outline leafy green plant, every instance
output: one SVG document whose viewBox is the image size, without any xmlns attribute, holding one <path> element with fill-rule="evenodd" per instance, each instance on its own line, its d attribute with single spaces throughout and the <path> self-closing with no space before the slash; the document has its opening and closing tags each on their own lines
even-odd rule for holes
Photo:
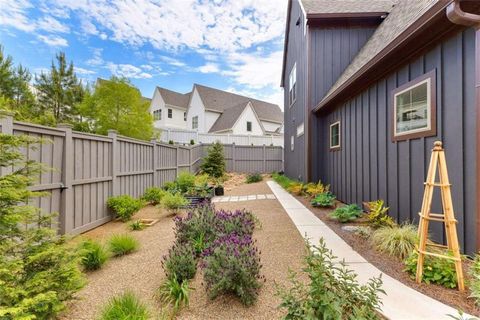
<svg viewBox="0 0 480 320">
<path fill-rule="evenodd" d="M 447 316 L 453 319 L 458 320 L 479 320 L 480 318 L 474 317 L 472 317 L 466 316 L 462 310 L 457 310 L 457 315 L 453 315 L 449 314 Z"/>
<path fill-rule="evenodd" d="M 169 250 L 168 254 L 163 257 L 162 262 L 162 266 L 168 279 L 175 279 L 181 283 L 188 280 L 192 279 L 195 275 L 196 271 L 196 260 L 195 253 L 193 249 L 190 245 L 186 244 L 175 243 Z"/>
<path fill-rule="evenodd" d="M 305 193 L 311 197 L 315 197 L 320 194 L 325 194 L 329 193 L 330 187 L 330 185 L 325 185 L 320 181 L 317 183 L 308 183 L 303 186 L 303 189 L 304 193 Z"/>
<path fill-rule="evenodd" d="M 164 195 L 164 196 L 161 201 L 161 206 L 167 210 L 170 214 L 176 215 L 179 211 L 182 208 L 189 204 L 189 202 L 185 197 L 178 193 L 173 194 L 169 192 Z"/>
<path fill-rule="evenodd" d="M 291 182 L 286 190 L 296 195 L 303 195 L 304 191 L 304 185 L 300 182 Z"/>
<path fill-rule="evenodd" d="M 374 228 L 378 228 L 386 226 L 388 227 L 392 227 L 396 224 L 391 217 L 387 215 L 388 207 L 384 207 L 384 200 L 378 200 L 370 202 L 364 204 L 368 210 L 367 218 L 370 225 Z"/>
<path fill-rule="evenodd" d="M 174 143 L 174 141 L 173 140 L 169 140 L 168 144 L 173 145 Z"/>
<path fill-rule="evenodd" d="M 120 256 L 130 254 L 138 249 L 139 245 L 138 241 L 132 236 L 128 234 L 115 234 L 108 240 L 109 248 L 110 252 L 115 256 Z"/>
<path fill-rule="evenodd" d="M 287 312 L 285 319 L 381 319 L 378 313 L 381 303 L 379 293 L 386 293 L 381 289 L 382 283 L 381 277 L 371 279 L 364 285 L 358 284 L 357 275 L 352 271 L 347 269 L 344 263 L 337 263 L 333 254 L 326 246 L 324 240 L 321 238 L 318 246 L 307 244 L 307 254 L 304 259 L 305 263 L 304 271 L 309 280 L 307 284 L 300 280 L 298 274 L 291 272 L 290 276 L 291 288 L 277 287 L 277 294 L 282 300 L 280 307 L 285 308 Z"/>
<path fill-rule="evenodd" d="M 224 150 L 222 145 L 220 142 L 216 142 L 209 147 L 207 156 L 204 159 L 201 165 L 202 171 L 212 177 L 219 178 L 223 176 L 225 172 L 225 163 Z"/>
<path fill-rule="evenodd" d="M 171 278 L 167 278 L 165 282 L 160 286 L 158 293 L 159 297 L 162 302 L 173 306 L 174 313 L 179 310 L 183 306 L 188 306 L 189 302 L 189 296 L 191 289 L 187 280 L 179 282 L 175 276 Z"/>
<path fill-rule="evenodd" d="M 192 138 L 190 141 L 190 145 L 195 145 L 195 142 Z"/>
<path fill-rule="evenodd" d="M 292 180 L 286 176 L 282 174 L 277 173 L 273 173 L 272 176 L 273 180 L 276 182 L 285 189 L 288 190 L 289 186 L 295 181 Z"/>
<path fill-rule="evenodd" d="M 141 220 L 136 220 L 131 222 L 130 222 L 129 226 L 130 230 L 135 231 L 139 231 L 143 230 L 146 226 Z"/>
<path fill-rule="evenodd" d="M 251 184 L 249 183 L 254 183 L 262 181 L 263 179 L 262 175 L 258 173 L 253 173 L 255 174 L 249 174 L 246 179 L 246 183 Z"/>
<path fill-rule="evenodd" d="M 100 243 L 96 241 L 92 240 L 86 240 L 81 243 L 79 247 L 80 262 L 85 270 L 90 271 L 100 269 L 103 265 L 108 259 L 108 253 Z"/>
<path fill-rule="evenodd" d="M 335 204 L 335 200 L 336 198 L 332 193 L 328 192 L 323 192 L 325 193 L 320 193 L 316 195 L 314 199 L 311 202 L 312 206 L 317 207 L 331 207 Z"/>
<path fill-rule="evenodd" d="M 187 171 L 181 171 L 175 181 L 179 191 L 183 194 L 187 193 L 188 190 L 195 187 L 195 175 L 194 175 Z"/>
<path fill-rule="evenodd" d="M 433 256 L 426 255 L 424 261 L 422 281 L 428 284 L 435 283 L 448 288 L 457 288 L 457 281 L 454 263 L 452 260 L 444 259 Z M 405 261 L 405 271 L 410 274 L 411 278 L 415 280 L 418 258 L 418 253 L 415 249 L 407 258 Z M 453 256 L 450 252 L 446 253 L 438 249 L 438 253 L 445 254 Z"/>
<path fill-rule="evenodd" d="M 471 278 L 469 284 L 469 288 L 471 293 L 470 296 L 471 297 L 475 299 L 477 305 L 480 305 L 480 255 L 476 253 L 473 263 L 470 268 L 469 273 L 469 274 Z"/>
<path fill-rule="evenodd" d="M 418 235 L 416 226 L 409 224 L 401 224 L 403 225 L 391 227 L 382 227 L 374 231 L 374 232 L 371 238 L 372 242 L 376 249 L 403 260 L 411 254 L 415 248 L 415 245 L 418 244 Z"/>
<path fill-rule="evenodd" d="M 218 295 L 226 293 L 231 293 L 239 297 L 240 301 L 246 305 L 252 305 L 256 300 L 258 296 L 258 292 L 265 278 L 260 275 L 261 264 L 255 242 L 250 235 L 239 236 L 233 233 L 217 238 L 211 246 L 204 251 L 202 261 L 200 265 L 203 269 L 204 281 L 210 299 L 215 299 Z"/>
<path fill-rule="evenodd" d="M 141 201 L 134 198 L 128 195 L 120 195 L 122 196 L 111 197 L 107 200 L 107 204 L 109 208 L 111 208 L 120 219 L 125 222 L 131 219 L 134 214 L 141 209 L 143 205 Z"/>
<path fill-rule="evenodd" d="M 147 307 L 131 292 L 127 292 L 117 297 L 113 297 L 104 308 L 100 316 L 100 320 L 146 320 L 150 319 L 150 315 Z"/>
<path fill-rule="evenodd" d="M 160 188 L 156 187 L 151 187 L 146 189 L 144 194 L 141 199 L 153 205 L 155 205 L 159 204 L 164 195 L 165 195 L 166 191 Z"/>
<path fill-rule="evenodd" d="M 337 220 L 342 223 L 350 222 L 351 221 L 355 220 L 359 217 L 361 216 L 362 212 L 361 208 L 356 204 L 353 204 L 345 206 L 338 208 L 336 208 L 330 215 L 331 218 Z"/>
<path fill-rule="evenodd" d="M 34 203 L 34 198 L 47 194 L 32 191 L 28 188 L 33 186 L 43 170 L 40 164 L 25 159 L 23 152 L 37 148 L 42 141 L 34 137 L 0 134 L 0 169 L 2 173 L 0 177 L 0 316 L 1 320 L 32 319 L 53 319 L 64 307 L 64 302 L 71 299 L 74 293 L 81 289 L 85 282 L 84 277 L 79 267 L 78 251 L 66 244 L 64 237 L 58 236 L 53 216 L 42 211 L 28 204 Z"/>
</svg>

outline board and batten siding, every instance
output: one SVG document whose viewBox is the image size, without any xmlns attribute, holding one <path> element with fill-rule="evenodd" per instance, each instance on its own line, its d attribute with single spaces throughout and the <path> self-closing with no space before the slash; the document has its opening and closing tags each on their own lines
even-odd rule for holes
<svg viewBox="0 0 480 320">
<path fill-rule="evenodd" d="M 310 111 L 320 102 L 331 87 L 374 32 L 376 28 L 371 26 L 331 27 L 319 27 L 310 27 L 310 63 L 311 73 L 309 85 L 310 85 L 310 100 L 309 107 Z M 311 146 L 310 150 L 319 150 L 318 138 L 312 137 L 310 140 Z M 319 130 L 317 121 L 311 121 L 310 126 L 310 130 L 313 134 Z M 318 166 L 311 165 L 311 177 L 319 176 Z"/>
<path fill-rule="evenodd" d="M 305 120 L 307 105 L 306 95 L 307 73 L 307 38 L 308 32 L 305 31 L 306 26 L 304 23 L 306 18 L 303 13 L 298 0 L 293 0 L 291 6 L 290 19 L 288 29 L 289 37 L 287 47 L 287 54 L 285 67 L 284 82 L 284 146 L 285 174 L 290 177 L 295 179 L 304 180 L 306 176 L 306 156 L 305 133 L 299 137 L 296 136 L 297 126 L 301 125 Z M 289 78 L 291 70 L 296 63 L 297 74 L 296 88 L 296 101 L 291 107 L 289 104 Z M 291 137 L 294 136 L 294 150 L 291 152 Z M 300 20 L 298 25 L 297 20 Z"/>
<path fill-rule="evenodd" d="M 408 221 L 417 221 L 423 197 L 426 176 L 434 141 L 441 140 L 444 145 L 452 190 L 452 194 L 460 245 L 465 253 L 473 253 L 476 249 L 476 172 L 477 168 L 476 147 L 476 118 L 477 112 L 475 102 L 475 35 L 473 29 L 468 29 L 441 42 L 424 54 L 413 59 L 406 65 L 391 73 L 345 103 L 336 107 L 327 113 L 321 113 L 313 120 L 318 122 L 319 128 L 315 136 L 321 147 L 314 151 L 314 162 L 317 172 L 316 178 L 330 184 L 338 199 L 347 203 L 359 203 L 383 198 L 390 209 L 389 214 L 399 222 Z M 432 70 L 436 70 L 437 136 L 394 142 L 392 140 L 392 90 Z M 330 152 L 328 143 L 329 135 L 329 125 L 336 121 L 341 121 L 341 150 Z M 444 242 L 445 238 L 442 224 L 433 222 L 430 229 L 435 240 Z M 442 213 L 439 191 L 435 191 L 432 212 Z"/>
</svg>

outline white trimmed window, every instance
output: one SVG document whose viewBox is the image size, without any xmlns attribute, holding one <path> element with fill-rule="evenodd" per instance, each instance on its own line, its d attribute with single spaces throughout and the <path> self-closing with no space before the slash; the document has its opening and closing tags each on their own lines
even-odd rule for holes
<svg viewBox="0 0 480 320">
<path fill-rule="evenodd" d="M 301 124 L 297 126 L 296 134 L 298 138 L 299 137 L 302 136 L 304 133 L 304 123 L 302 122 Z"/>
<path fill-rule="evenodd" d="M 251 121 L 247 121 L 246 124 L 246 128 L 247 132 L 252 132 L 252 123 Z"/>
<path fill-rule="evenodd" d="M 168 109 L 168 118 L 171 118 L 169 119 L 173 118 L 173 110 L 172 109 Z"/>
<path fill-rule="evenodd" d="M 192 116 L 192 129 L 197 129 L 198 127 L 198 116 L 194 116 L 193 118 Z"/>
<path fill-rule="evenodd" d="M 156 121 L 161 120 L 162 112 L 162 110 L 161 109 L 153 111 L 153 115 L 154 121 Z"/>
<path fill-rule="evenodd" d="M 340 121 L 338 121 L 330 125 L 330 149 L 334 150 L 340 148 L 340 137 L 341 139 L 340 132 Z"/>
<path fill-rule="evenodd" d="M 434 85 L 435 81 L 435 73 L 431 72 L 398 88 L 393 91 L 394 116 L 393 127 L 393 140 L 399 140 L 417 138 L 434 135 L 436 134 L 434 109 L 435 91 Z"/>
<path fill-rule="evenodd" d="M 291 152 L 292 151 L 294 151 L 294 139 L 295 139 L 293 135 L 292 134 L 290 141 Z"/>
<path fill-rule="evenodd" d="M 297 91 L 296 80 L 297 82 L 296 64 L 295 62 L 294 66 L 293 66 L 289 76 L 289 106 L 292 106 L 295 101 L 296 101 Z"/>
</svg>

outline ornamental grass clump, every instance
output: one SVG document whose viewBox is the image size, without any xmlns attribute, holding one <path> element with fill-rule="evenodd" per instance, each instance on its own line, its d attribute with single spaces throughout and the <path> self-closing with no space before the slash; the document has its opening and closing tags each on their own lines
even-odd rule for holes
<svg viewBox="0 0 480 320">
<path fill-rule="evenodd" d="M 145 320 L 150 319 L 150 315 L 148 309 L 145 304 L 140 301 L 132 292 L 127 292 L 117 297 L 113 297 L 104 308 L 101 313 L 100 320 Z"/>
<path fill-rule="evenodd" d="M 282 300 L 280 307 L 286 309 L 287 314 L 282 319 L 373 319 L 382 319 L 378 312 L 381 305 L 379 294 L 385 292 L 381 289 L 382 283 L 381 277 L 369 279 L 365 285 L 360 285 L 354 272 L 347 269 L 344 263 L 337 264 L 335 255 L 326 246 L 324 240 L 320 239 L 319 246 L 314 246 L 307 242 L 307 254 L 304 259 L 305 263 L 303 271 L 308 277 L 307 283 L 299 279 L 297 273 L 290 273 L 291 288 L 277 287 L 277 294 Z"/>
<path fill-rule="evenodd" d="M 142 208 L 143 204 L 141 200 L 138 200 L 128 195 L 120 195 L 122 196 L 110 197 L 107 201 L 108 207 L 112 209 L 117 216 L 124 222 L 129 221 L 134 214 Z"/>
<path fill-rule="evenodd" d="M 173 307 L 173 316 L 182 306 L 188 306 L 189 302 L 189 296 L 191 289 L 188 281 L 180 281 L 175 277 L 171 278 L 167 278 L 165 282 L 161 285 L 158 291 L 158 296 L 162 302 Z"/>
<path fill-rule="evenodd" d="M 108 253 L 100 243 L 96 241 L 92 240 L 86 240 L 80 244 L 79 249 L 80 262 L 83 267 L 86 271 L 91 271 L 95 270 L 100 269 L 107 260 L 109 256 Z"/>
<path fill-rule="evenodd" d="M 203 252 L 202 257 L 201 268 L 203 269 L 204 281 L 209 298 L 214 300 L 218 295 L 231 293 L 239 297 L 240 301 L 245 305 L 252 305 L 257 299 L 259 290 L 265 278 L 260 274 L 261 266 L 258 249 L 255 245 L 255 242 L 250 235 L 239 236 L 235 234 L 229 234 L 216 239 L 212 245 Z"/>
<path fill-rule="evenodd" d="M 373 235 L 371 237 L 372 243 L 377 250 L 398 258 L 403 260 L 412 253 L 418 243 L 418 238 L 417 227 L 411 224 L 402 224 L 402 225 L 391 227 L 382 227 L 374 231 Z"/>
<path fill-rule="evenodd" d="M 109 249 L 113 256 L 121 256 L 129 254 L 137 250 L 139 246 L 138 241 L 132 236 L 128 234 L 119 234 L 117 235 L 113 235 L 110 239 L 108 243 L 109 245 Z"/>
</svg>

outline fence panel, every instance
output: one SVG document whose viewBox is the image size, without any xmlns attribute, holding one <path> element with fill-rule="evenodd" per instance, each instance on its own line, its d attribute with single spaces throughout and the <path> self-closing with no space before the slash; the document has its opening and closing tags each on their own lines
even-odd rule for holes
<svg viewBox="0 0 480 320">
<path fill-rule="evenodd" d="M 10 134 L 35 136 L 50 141 L 39 145 L 34 149 L 23 149 L 27 159 L 43 163 L 45 166 L 54 169 L 38 175 L 38 183 L 32 190 L 49 192 L 50 196 L 31 200 L 32 204 L 40 208 L 45 212 L 59 212 L 58 224 L 60 233 L 76 234 L 87 231 L 111 220 L 112 216 L 106 205 L 107 199 L 113 195 L 128 194 L 135 197 L 141 196 L 146 188 L 152 186 L 162 186 L 168 181 L 173 181 L 180 171 L 198 172 L 203 158 L 207 155 L 209 144 L 198 144 L 191 146 L 178 146 L 155 142 L 147 142 L 119 136 L 112 130 L 108 136 L 103 136 L 72 131 L 71 126 L 65 125 L 54 128 L 14 121 L 11 115 L 0 114 L 0 132 Z M 259 146 L 224 144 L 227 171 L 250 172 L 268 172 L 283 170 L 283 154 L 282 147 L 274 146 Z M 1 174 L 8 174 L 12 169 L 2 168 Z M 223 135 L 222 140 L 227 141 L 231 136 Z"/>
</svg>

